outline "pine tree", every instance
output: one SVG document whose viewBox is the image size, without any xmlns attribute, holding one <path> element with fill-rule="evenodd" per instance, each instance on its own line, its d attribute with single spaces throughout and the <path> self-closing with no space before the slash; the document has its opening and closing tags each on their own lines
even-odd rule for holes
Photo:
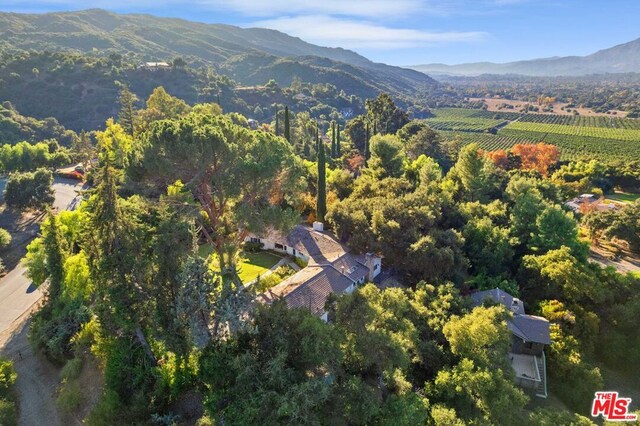
<svg viewBox="0 0 640 426">
<path fill-rule="evenodd" d="M 367 122 L 365 130 L 365 141 L 364 152 L 365 166 L 369 157 L 369 141 L 370 137 L 369 130 L 369 125 Z"/>
<path fill-rule="evenodd" d="M 136 98 L 126 85 L 121 90 L 119 99 L 120 107 L 118 118 L 118 122 L 129 135 L 133 136 L 135 129 L 135 104 Z"/>
<path fill-rule="evenodd" d="M 336 156 L 336 136 L 335 121 L 332 121 L 331 124 L 331 158 L 335 158 Z"/>
<path fill-rule="evenodd" d="M 179 286 L 176 304 L 176 313 L 180 322 L 189 331 L 190 339 L 197 348 L 203 348 L 212 337 L 209 328 L 213 306 L 212 296 L 216 288 L 216 279 L 208 268 L 204 258 L 198 255 L 197 234 L 193 231 L 194 239 L 192 254 L 185 263 L 178 277 Z"/>
<path fill-rule="evenodd" d="M 318 145 L 318 151 L 317 158 L 318 168 L 317 191 L 317 203 L 316 216 L 318 221 L 324 222 L 326 213 L 326 172 L 325 145 L 318 139 L 317 143 Z"/>
<path fill-rule="evenodd" d="M 48 218 L 43 227 L 45 256 L 46 262 L 46 269 L 49 280 L 49 296 L 51 300 L 57 300 L 61 294 L 64 275 L 64 262 L 63 255 L 60 243 L 60 233 L 56 216 L 49 210 Z"/>
<path fill-rule="evenodd" d="M 291 143 L 290 129 L 290 123 L 288 106 L 285 106 L 284 128 L 284 136 L 286 140 L 290 143 Z"/>
<path fill-rule="evenodd" d="M 341 150 L 340 131 L 340 126 L 338 121 L 336 131 L 336 157 L 340 158 L 341 156 Z"/>
</svg>

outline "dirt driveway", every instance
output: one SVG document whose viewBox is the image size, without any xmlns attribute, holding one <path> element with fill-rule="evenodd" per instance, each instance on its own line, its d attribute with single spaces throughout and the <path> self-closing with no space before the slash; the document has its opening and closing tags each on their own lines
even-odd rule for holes
<svg viewBox="0 0 640 426">
<path fill-rule="evenodd" d="M 55 426 L 62 425 L 55 403 L 55 393 L 59 383 L 58 370 L 41 355 L 34 353 L 28 341 L 27 335 L 29 326 L 29 316 L 32 310 L 29 310 L 0 335 L 0 354 L 13 360 L 15 369 L 18 375 L 18 379 L 16 383 L 19 405 L 19 419 L 18 424 L 22 426 L 39 426 L 45 424 L 49 426 Z"/>
</svg>

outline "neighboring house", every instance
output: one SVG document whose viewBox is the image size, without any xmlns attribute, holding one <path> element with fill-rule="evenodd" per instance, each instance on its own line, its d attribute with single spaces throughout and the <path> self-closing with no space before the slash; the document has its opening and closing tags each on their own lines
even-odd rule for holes
<svg viewBox="0 0 640 426">
<path fill-rule="evenodd" d="M 315 221 L 313 228 L 301 225 L 296 226 L 286 238 L 276 232 L 262 237 L 254 236 L 247 237 L 246 242 L 262 243 L 262 249 L 271 250 L 296 257 L 307 263 L 307 266 L 277 285 L 258 296 L 258 300 L 264 303 L 270 303 L 279 298 L 284 299 L 289 307 L 305 307 L 326 321 L 328 317 L 325 306 L 329 294 L 340 294 L 353 292 L 357 286 L 374 279 L 381 272 L 381 258 L 372 254 L 356 255 L 349 253 L 348 249 L 328 233 L 323 231 L 323 224 Z"/>
<path fill-rule="evenodd" d="M 593 194 L 581 194 L 581 195 L 565 203 L 565 206 L 569 207 L 573 212 L 579 214 L 583 214 L 595 210 L 601 211 L 614 210 L 618 208 L 614 203 L 603 203 L 604 197 L 598 197 Z"/>
<path fill-rule="evenodd" d="M 551 344 L 549 322 L 544 318 L 525 314 L 523 302 L 500 289 L 496 289 L 476 292 L 470 296 L 474 306 L 480 306 L 486 301 L 503 304 L 513 315 L 512 319 L 507 323 L 512 334 L 512 348 L 508 355 L 516 377 L 516 383 L 521 387 L 532 390 L 538 397 L 547 398 L 546 360 L 544 351 L 544 347 Z"/>
<path fill-rule="evenodd" d="M 259 126 L 259 122 L 257 120 L 253 119 L 248 119 L 247 121 L 250 129 L 253 130 L 257 130 Z"/>
<path fill-rule="evenodd" d="M 172 68 L 171 65 L 165 62 L 145 62 L 139 66 L 139 68 L 151 71 L 163 70 L 167 70 Z"/>
</svg>

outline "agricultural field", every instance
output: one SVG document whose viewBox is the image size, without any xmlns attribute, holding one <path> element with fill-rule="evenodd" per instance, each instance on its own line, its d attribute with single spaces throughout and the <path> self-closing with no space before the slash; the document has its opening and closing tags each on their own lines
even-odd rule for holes
<svg viewBox="0 0 640 426">
<path fill-rule="evenodd" d="M 640 140 L 635 142 L 612 139 L 578 136 L 550 133 L 546 133 L 516 130 L 509 126 L 499 131 L 497 136 L 507 136 L 511 137 L 531 140 L 534 142 L 543 142 L 557 146 L 561 149 L 562 160 L 592 159 L 625 161 L 640 160 Z"/>
<path fill-rule="evenodd" d="M 494 118 L 495 114 L 479 110 L 451 108 L 444 108 L 431 111 L 434 113 L 434 117 L 425 120 L 427 124 L 435 130 L 444 131 L 479 132 L 484 132 L 497 126 L 505 121 L 504 119 L 498 119 Z"/>
<path fill-rule="evenodd" d="M 483 149 L 487 151 L 506 150 L 517 144 L 528 144 L 537 143 L 538 141 L 522 137 L 503 135 L 499 134 L 496 135 L 488 133 L 455 132 L 454 132 L 441 132 L 446 140 L 457 138 L 465 145 L 472 143 L 476 143 Z"/>
<path fill-rule="evenodd" d="M 433 110 L 435 117 L 425 120 L 432 128 L 442 131 L 446 138 L 459 137 L 465 144 L 474 142 L 479 144 L 483 149 L 490 150 L 507 149 L 516 144 L 545 142 L 560 147 L 562 160 L 595 159 L 621 161 L 640 160 L 640 120 L 636 120 L 607 116 L 573 116 L 533 114 L 523 114 L 511 112 L 495 112 L 484 110 L 445 108 Z M 492 134 L 487 131 L 494 128 L 498 130 L 496 134 Z"/>
<path fill-rule="evenodd" d="M 529 132 L 544 133 L 583 137 L 619 140 L 640 143 L 640 129 L 617 128 L 605 127 L 598 127 L 575 125 L 570 125 L 526 122 L 519 121 L 510 123 L 505 129 Z"/>
<path fill-rule="evenodd" d="M 623 129 L 640 130 L 640 120 L 625 119 L 607 116 L 571 116 L 553 115 L 531 114 L 526 114 L 521 116 L 517 121 L 521 122 L 554 124 L 572 126 L 593 127 L 612 128 Z"/>
</svg>

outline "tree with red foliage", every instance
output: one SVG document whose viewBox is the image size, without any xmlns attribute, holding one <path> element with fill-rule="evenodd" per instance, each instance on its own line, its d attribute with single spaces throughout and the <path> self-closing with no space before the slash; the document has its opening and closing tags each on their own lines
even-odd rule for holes
<svg viewBox="0 0 640 426">
<path fill-rule="evenodd" d="M 513 146 L 511 152 L 521 158 L 521 170 L 537 170 L 542 176 L 547 176 L 550 167 L 557 163 L 560 158 L 560 151 L 556 146 L 539 142 L 538 144 L 518 144 Z"/>
</svg>

